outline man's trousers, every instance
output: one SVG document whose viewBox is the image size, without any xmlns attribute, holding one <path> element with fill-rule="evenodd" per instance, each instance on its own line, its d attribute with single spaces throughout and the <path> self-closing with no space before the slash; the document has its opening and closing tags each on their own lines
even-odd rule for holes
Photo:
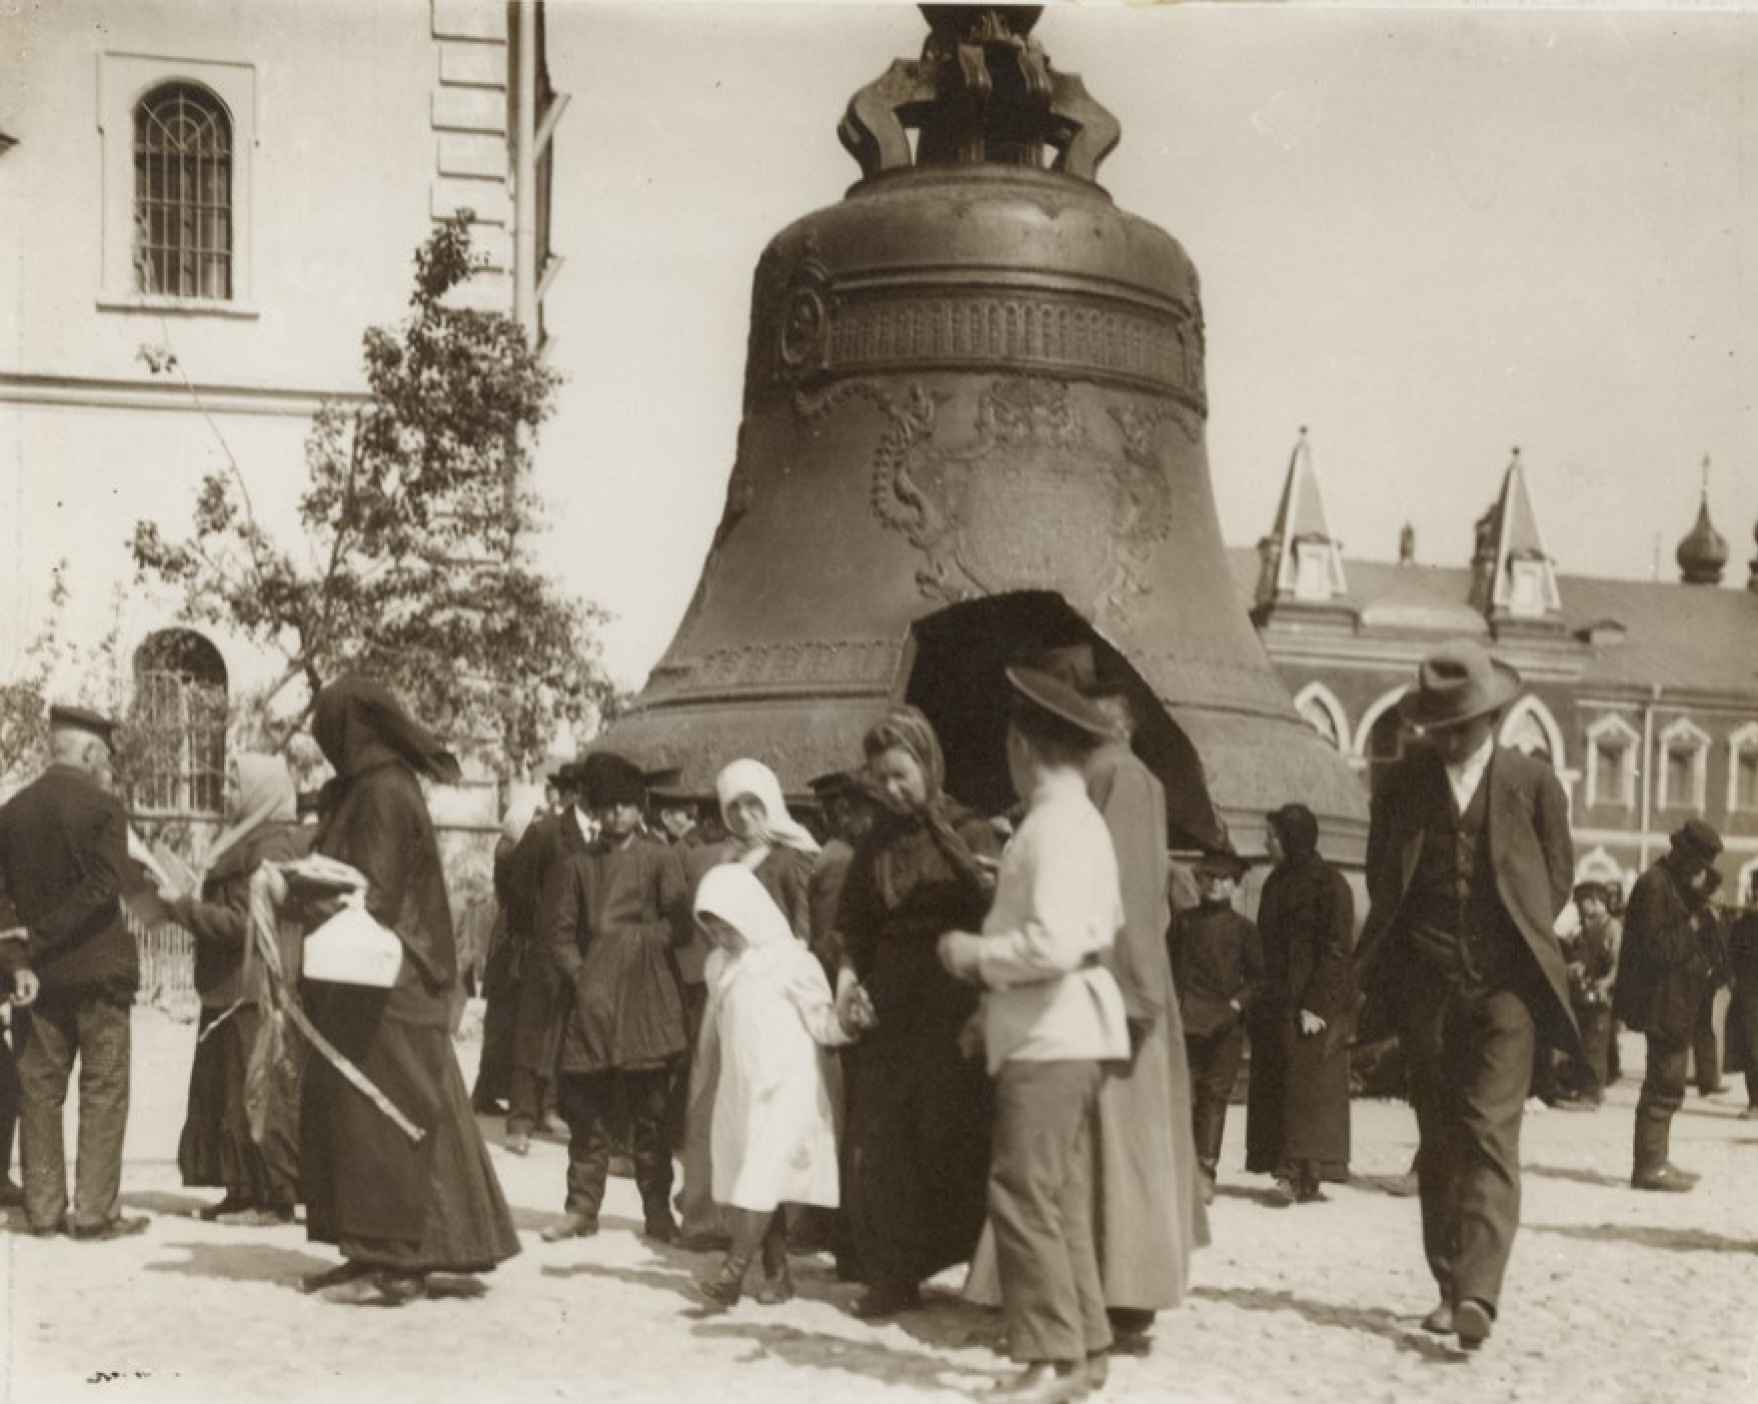
<svg viewBox="0 0 1758 1404">
<path fill-rule="evenodd" d="M 1111 1346 L 1112 1334 L 1105 1309 L 1093 1235 L 1093 1123 L 1102 1072 L 1096 1061 L 1036 1061 L 1004 1063 L 996 1078 L 996 1111 L 988 1197 L 1010 1353 L 1016 1360 L 1078 1362 Z"/>
<path fill-rule="evenodd" d="M 1420 1140 L 1417 1161 L 1425 1254 L 1443 1301 L 1456 1305 L 1474 1298 L 1495 1313 L 1519 1218 L 1520 1194 L 1519 1134 L 1532 1072 L 1536 1038 L 1534 1018 L 1525 1000 L 1514 991 L 1436 985 L 1411 1001 L 1404 1034 Z"/>
<path fill-rule="evenodd" d="M 14 1010 L 16 1054 L 21 1091 L 21 1161 L 26 1214 L 32 1230 L 52 1230 L 63 1226 L 95 1230 L 118 1213 L 123 1147 L 130 1093 L 131 1000 L 127 995 L 95 991 L 73 991 L 51 995 L 46 991 L 32 1007 Z M 77 1157 L 72 1214 L 68 1216 L 67 1178 L 63 1134 L 63 1110 L 76 1059 L 79 1065 Z"/>
</svg>

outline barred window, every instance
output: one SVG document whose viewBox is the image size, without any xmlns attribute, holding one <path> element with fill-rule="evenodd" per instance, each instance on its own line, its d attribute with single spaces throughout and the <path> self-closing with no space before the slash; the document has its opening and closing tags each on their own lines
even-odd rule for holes
<svg viewBox="0 0 1758 1404">
<path fill-rule="evenodd" d="M 135 261 L 137 289 L 143 293 L 195 299 L 230 300 L 233 288 L 232 123 L 223 103 L 209 90 L 187 83 L 170 83 L 153 89 L 137 106 L 134 116 L 135 198 Z"/>
<path fill-rule="evenodd" d="M 210 641 L 191 630 L 171 629 L 148 636 L 134 656 L 134 699 L 129 730 L 137 747 L 129 778 L 135 807 L 155 813 L 217 815 L 223 811 L 226 764 L 227 676 L 223 659 Z"/>
</svg>

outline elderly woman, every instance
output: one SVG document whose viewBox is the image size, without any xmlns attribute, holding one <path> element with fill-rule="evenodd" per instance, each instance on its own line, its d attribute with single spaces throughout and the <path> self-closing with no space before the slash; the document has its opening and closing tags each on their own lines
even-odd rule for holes
<svg viewBox="0 0 1758 1404">
<path fill-rule="evenodd" d="M 1264 981 L 1249 1015 L 1250 1067 L 1247 1119 L 1247 1171 L 1276 1175 L 1279 1190 L 1292 1203 L 1319 1199 L 1319 1181 L 1346 1181 L 1350 1146 L 1348 1030 L 1345 1026 L 1352 1000 L 1353 896 L 1343 876 L 1317 853 L 1318 824 L 1308 807 L 1293 802 L 1267 815 L 1266 845 L 1274 867 L 1261 893 L 1257 921 L 1263 947 Z"/>
<path fill-rule="evenodd" d="M 347 1262 L 305 1283 L 335 1302 L 397 1305 L 423 1294 L 428 1273 L 483 1273 L 519 1250 L 515 1230 L 470 1107 L 450 1036 L 451 1004 L 459 970 L 437 842 L 419 779 L 456 782 L 458 763 L 382 686 L 359 677 L 344 677 L 319 692 L 313 734 L 336 774 L 322 796 L 315 851 L 352 866 L 366 876 L 365 909 L 401 942 L 401 964 L 391 989 L 306 981 L 306 1006 L 314 1025 L 423 1136 L 415 1141 L 378 1105 L 322 1057 L 308 1060 L 301 1111 L 301 1151 L 309 1240 L 337 1245 Z"/>
<path fill-rule="evenodd" d="M 262 973 L 252 948 L 249 894 L 251 877 L 263 862 L 287 862 L 304 850 L 296 821 L 296 790 L 286 762 L 280 756 L 241 754 L 227 772 L 228 823 L 209 850 L 199 893 L 160 892 L 178 922 L 194 935 L 195 985 L 202 1005 L 185 1121 L 177 1159 L 185 1186 L 223 1186 L 224 1198 L 198 1211 L 201 1218 L 229 1224 L 258 1225 L 291 1222 L 298 1197 L 297 1088 L 283 1072 L 269 1072 L 261 1144 L 252 1138 L 247 1093 L 250 1065 L 261 1023 Z"/>
<path fill-rule="evenodd" d="M 977 991 L 946 973 L 935 952 L 942 933 L 979 928 L 992 892 L 996 840 L 988 823 L 943 794 L 944 758 L 927 717 L 913 707 L 898 707 L 868 732 L 862 743 L 871 779 L 887 809 L 856 851 L 844 883 L 838 921 L 846 946 L 837 999 L 846 1026 L 862 1035 L 845 1053 L 846 1091 L 845 1203 L 853 1261 L 844 1266 L 871 1284 L 854 1311 L 865 1318 L 881 1318 L 918 1305 L 921 1281 L 971 1256 L 984 1223 L 993 1094 L 982 1063 L 962 1055 L 959 1036 L 977 1008 Z"/>
<path fill-rule="evenodd" d="M 723 821 L 728 831 L 726 861 L 738 862 L 752 871 L 782 911 L 797 938 L 807 942 L 811 933 L 810 881 L 820 852 L 819 843 L 789 812 L 778 778 L 768 766 L 751 759 L 738 759 L 724 768 L 715 782 Z"/>
</svg>

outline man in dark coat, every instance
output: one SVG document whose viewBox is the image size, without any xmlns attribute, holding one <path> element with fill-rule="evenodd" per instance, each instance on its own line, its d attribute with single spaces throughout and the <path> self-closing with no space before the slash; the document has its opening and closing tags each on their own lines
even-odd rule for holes
<svg viewBox="0 0 1758 1404">
<path fill-rule="evenodd" d="M 505 877 L 507 938 L 518 959 L 519 999 L 514 1033 L 505 1147 L 512 1154 L 528 1154 L 531 1137 L 553 1100 L 557 1054 L 569 999 L 546 948 L 547 918 L 553 898 L 552 884 L 570 860 L 585 853 L 590 843 L 589 820 L 581 808 L 581 765 L 574 761 L 560 767 L 550 779 L 557 798 L 557 809 L 531 822 L 508 861 Z"/>
<path fill-rule="evenodd" d="M 1624 914 L 1624 954 L 1614 995 L 1614 1012 L 1632 1029 L 1644 1033 L 1647 1043 L 1647 1068 L 1636 1111 L 1631 1185 L 1636 1189 L 1686 1192 L 1696 1180 L 1669 1160 L 1670 1121 L 1683 1102 L 1693 1028 L 1703 991 L 1719 961 L 1720 935 L 1709 899 L 1716 883 L 1714 864 L 1722 849 L 1721 836 L 1704 820 L 1692 818 L 1671 836 L 1671 850 L 1637 878 Z"/>
<path fill-rule="evenodd" d="M 566 1217 L 541 1235 L 549 1242 L 595 1234 L 610 1160 L 612 1127 L 619 1104 L 631 1120 L 635 1177 L 643 1202 L 646 1236 L 668 1244 L 679 1236 L 669 1202 L 674 1172 L 665 1133 L 669 1092 L 686 1045 L 683 1002 L 676 958 L 692 931 L 690 896 L 682 864 L 672 848 L 643 834 L 644 788 L 641 770 L 619 756 L 598 751 L 584 761 L 581 788 L 601 831 L 586 853 L 569 861 L 559 874 L 548 918 L 548 951 L 571 1001 L 558 1064 L 558 1104 L 570 1130 Z"/>
<path fill-rule="evenodd" d="M 138 985 L 138 956 L 119 904 L 127 866 L 126 817 L 107 787 L 114 723 L 84 709 L 56 706 L 50 712 L 51 766 L 0 809 L 0 931 L 23 928 L 28 940 L 0 942 L 0 963 L 22 993 L 41 988 L 34 1005 L 15 1002 L 15 1036 L 22 1105 L 21 1155 L 25 1210 L 31 1233 L 46 1237 L 64 1229 L 75 1239 L 109 1239 L 141 1231 L 148 1220 L 119 1215 L 122 1151 L 129 1101 L 132 1002 Z M 76 1058 L 80 1062 L 78 1155 L 71 1215 L 68 1206 L 62 1123 L 65 1099 Z"/>
<path fill-rule="evenodd" d="M 1203 854 L 1194 867 L 1200 903 L 1175 914 L 1168 929 L 1167 943 L 1181 1013 L 1191 1081 L 1193 1129 L 1197 1159 L 1204 1176 L 1204 1200 L 1212 1202 L 1229 1098 L 1244 1054 L 1247 1015 L 1264 981 L 1264 958 L 1257 926 L 1235 909 L 1232 898 L 1248 864 L 1229 852 Z"/>
<path fill-rule="evenodd" d="M 1573 857 L 1566 798 L 1551 767 L 1495 742 L 1495 721 L 1519 692 L 1519 676 L 1473 641 L 1442 646 L 1420 664 L 1416 686 L 1400 705 L 1404 718 L 1433 742 L 1396 761 L 1383 776 L 1372 803 L 1365 871 L 1371 907 L 1358 948 L 1357 968 L 1395 1016 L 1406 1054 L 1419 1131 L 1417 1164 L 1425 1251 L 1441 1300 L 1423 1324 L 1473 1350 L 1490 1334 L 1518 1221 L 1520 1128 L 1538 1038 L 1571 1052 L 1578 1048 L 1563 960 L 1552 926 L 1572 890 Z"/>
<path fill-rule="evenodd" d="M 1749 880 L 1745 902 L 1731 924 L 1728 938 L 1729 964 L 1732 986 L 1726 1032 L 1726 1071 L 1744 1074 L 1748 1106 L 1741 1112 L 1741 1119 L 1758 1119 L 1758 871 L 1754 871 Z"/>
<path fill-rule="evenodd" d="M 1317 852 L 1319 825 L 1308 807 L 1292 802 L 1267 815 L 1266 842 L 1274 866 L 1261 891 L 1257 920 L 1265 961 L 1265 981 L 1249 1022 L 1251 1069 L 1247 1122 L 1247 1171 L 1275 1175 L 1282 1195 L 1294 1203 L 1320 1198 L 1319 1180 L 1346 1181 L 1350 1144 L 1348 1022 L 1352 1001 L 1350 956 L 1353 940 L 1353 899 L 1345 878 Z"/>
</svg>

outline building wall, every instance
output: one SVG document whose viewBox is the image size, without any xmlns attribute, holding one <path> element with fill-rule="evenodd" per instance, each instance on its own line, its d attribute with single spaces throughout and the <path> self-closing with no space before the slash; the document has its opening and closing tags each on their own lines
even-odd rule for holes
<svg viewBox="0 0 1758 1404">
<path fill-rule="evenodd" d="M 0 654 L 8 667 L 39 624 L 53 564 L 69 559 L 70 632 L 91 639 L 106 631 L 115 590 L 132 588 L 126 542 L 137 517 L 185 522 L 199 477 L 224 460 L 223 436 L 246 475 L 254 504 L 271 525 L 288 521 L 301 484 L 305 426 L 322 398 L 360 392 L 362 331 L 403 315 L 415 249 L 436 217 L 468 204 L 482 215 L 478 242 L 502 271 L 510 254 L 506 142 L 506 9 L 498 0 L 304 0 L 298 4 L 189 5 L 178 0 L 60 0 L 1 20 L 9 48 L 29 60 L 0 66 L 0 129 L 18 142 L 0 160 L 0 205 L 32 214 L 10 224 L 0 262 Z M 142 297 L 132 281 L 132 105 L 149 87 L 170 79 L 201 83 L 222 96 L 234 119 L 234 290 L 226 305 Z M 176 603 L 133 593 L 125 607 L 140 625 Z M 484 280 L 473 297 L 504 305 L 510 297 L 504 271 Z M 141 348 L 170 349 L 179 372 L 154 374 Z M 183 377 L 200 387 L 199 408 Z"/>
</svg>

